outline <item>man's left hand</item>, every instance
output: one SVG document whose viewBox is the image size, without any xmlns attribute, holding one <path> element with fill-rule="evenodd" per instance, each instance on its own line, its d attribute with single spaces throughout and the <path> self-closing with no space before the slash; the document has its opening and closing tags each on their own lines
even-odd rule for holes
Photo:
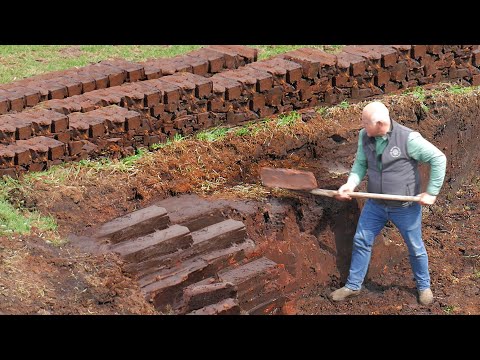
<svg viewBox="0 0 480 360">
<path fill-rule="evenodd" d="M 433 196 L 425 192 L 420 194 L 419 193 L 420 199 L 419 203 L 422 205 L 432 205 L 435 203 L 437 196 Z"/>
</svg>

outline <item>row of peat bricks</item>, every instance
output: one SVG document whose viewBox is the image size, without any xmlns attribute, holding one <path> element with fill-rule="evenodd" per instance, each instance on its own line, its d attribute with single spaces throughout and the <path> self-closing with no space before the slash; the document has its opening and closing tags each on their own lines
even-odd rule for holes
<svg viewBox="0 0 480 360">
<path fill-rule="evenodd" d="M 170 58 L 154 59 L 141 63 L 119 60 L 104 61 L 85 67 L 41 75 L 0 86 L 0 115 L 0 137 L 0 175 L 17 176 L 25 171 L 39 171 L 63 162 L 76 161 L 100 155 L 121 156 L 132 154 L 137 146 L 157 143 L 166 139 L 159 118 L 168 122 L 181 116 L 178 107 L 184 104 L 183 90 L 178 86 L 167 81 L 179 78 L 170 76 L 177 73 L 187 74 L 203 80 L 217 73 L 240 67 L 257 60 L 257 50 L 245 46 L 229 45 L 202 48 L 183 55 Z M 205 98 L 201 84 L 195 92 L 201 98 Z M 212 92 L 211 83 L 207 91 Z M 132 107 L 136 112 L 128 111 Z"/>
<path fill-rule="evenodd" d="M 147 300 L 151 302 L 158 311 L 165 314 L 227 315 L 234 314 L 280 314 L 287 299 L 278 280 L 286 275 L 284 267 L 267 258 L 258 255 L 253 241 L 247 238 L 245 226 L 242 222 L 228 218 L 220 207 L 207 212 L 191 203 L 181 205 L 188 206 L 189 215 L 173 222 L 170 214 L 161 203 L 156 204 L 115 219 L 100 226 L 93 235 L 99 245 L 105 249 L 119 254 L 126 261 L 125 270 L 135 278 Z"/>
<path fill-rule="evenodd" d="M 336 55 L 310 48 L 297 49 L 263 61 L 257 61 L 257 50 L 246 46 L 236 45 L 214 45 L 169 59 L 159 59 L 138 63 L 122 60 L 105 61 L 78 69 L 58 72 L 19 81 L 0 87 L 0 117 L 0 175 L 17 176 L 21 172 L 43 170 L 53 164 L 99 156 L 122 156 L 134 153 L 135 148 L 163 142 L 177 134 L 185 135 L 217 125 L 232 125 L 294 110 L 317 106 L 335 104 L 347 99 L 357 101 L 407 88 L 443 81 L 449 82 L 460 81 L 467 85 L 480 85 L 480 50 L 478 45 L 349 45 Z"/>
</svg>

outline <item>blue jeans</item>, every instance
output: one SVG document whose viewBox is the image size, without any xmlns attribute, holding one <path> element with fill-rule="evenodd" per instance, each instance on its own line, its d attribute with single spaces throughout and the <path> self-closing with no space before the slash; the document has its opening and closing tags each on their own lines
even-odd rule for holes
<svg viewBox="0 0 480 360">
<path fill-rule="evenodd" d="M 389 219 L 398 228 L 407 246 L 409 253 L 409 258 L 418 291 L 430 288 L 430 277 L 428 267 L 428 256 L 422 238 L 421 230 L 422 208 L 420 204 L 415 202 L 408 207 L 391 207 L 379 204 L 369 198 L 364 206 L 359 219 L 353 243 L 352 256 L 349 275 L 345 286 L 353 290 L 359 290 L 363 282 L 368 269 L 371 256 L 372 246 L 375 239 Z"/>
</svg>

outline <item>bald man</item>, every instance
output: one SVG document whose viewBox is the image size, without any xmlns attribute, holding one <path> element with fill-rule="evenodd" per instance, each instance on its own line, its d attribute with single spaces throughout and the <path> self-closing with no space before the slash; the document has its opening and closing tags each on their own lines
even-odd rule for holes
<svg viewBox="0 0 480 360">
<path fill-rule="evenodd" d="M 374 240 L 389 220 L 398 228 L 408 248 L 410 262 L 418 293 L 418 301 L 423 305 L 430 305 L 433 301 L 433 294 L 430 288 L 430 278 L 428 266 L 428 257 L 422 237 L 421 221 L 422 211 L 421 205 L 433 205 L 444 181 L 446 166 L 446 157 L 439 149 L 425 139 L 418 133 L 390 119 L 388 108 L 382 102 L 370 102 L 362 111 L 362 129 L 359 134 L 357 154 L 347 182 L 339 188 L 337 199 L 342 201 L 351 200 L 349 193 L 354 191 L 367 173 L 368 175 L 368 192 L 401 195 L 420 195 L 420 202 L 403 202 L 399 201 L 367 199 L 361 213 L 353 241 L 352 256 L 349 273 L 345 286 L 331 293 L 330 298 L 335 301 L 342 301 L 352 296 L 359 295 L 369 264 Z M 425 192 L 420 193 L 420 179 L 417 166 L 419 162 L 430 164 L 429 181 Z"/>
</svg>

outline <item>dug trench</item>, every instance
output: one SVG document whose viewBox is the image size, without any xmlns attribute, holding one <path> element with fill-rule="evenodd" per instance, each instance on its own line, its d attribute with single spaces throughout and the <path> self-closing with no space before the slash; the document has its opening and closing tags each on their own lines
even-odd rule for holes
<svg viewBox="0 0 480 360">
<path fill-rule="evenodd" d="M 169 149 L 165 148 L 140 161 L 136 173 L 111 172 L 92 177 L 86 172 L 70 179 L 67 185 L 50 186 L 39 181 L 34 184 L 35 192 L 15 194 L 20 199 L 57 219 L 60 233 L 71 240 L 61 248 L 48 247 L 34 236 L 24 240 L 23 251 L 29 254 L 24 271 L 37 267 L 52 274 L 41 277 L 49 291 L 23 305 L 19 297 L 11 296 L 0 309 L 4 313 L 196 314 L 480 314 L 480 291 L 478 229 L 479 182 L 476 170 L 479 164 L 479 100 L 474 93 L 458 95 L 446 92 L 437 96 L 427 96 L 423 103 L 411 96 L 389 96 L 381 99 L 391 110 L 392 118 L 419 132 L 443 151 L 448 159 L 445 183 L 435 205 L 423 207 L 423 235 L 429 256 L 434 302 L 429 308 L 418 304 L 406 248 L 397 230 L 389 223 L 376 240 L 362 295 L 342 303 L 333 303 L 327 296 L 332 290 L 344 284 L 348 273 L 353 236 L 363 200 L 345 202 L 306 193 L 263 188 L 259 178 L 259 169 L 264 166 L 312 170 L 321 188 L 336 189 L 346 180 L 356 152 L 362 102 L 344 109 L 332 108 L 322 114 L 309 109 L 302 112 L 302 120 L 289 127 L 273 128 L 251 137 L 227 136 L 221 140 L 208 143 L 193 140 Z M 425 185 L 429 169 L 422 165 L 421 172 Z"/>
</svg>

